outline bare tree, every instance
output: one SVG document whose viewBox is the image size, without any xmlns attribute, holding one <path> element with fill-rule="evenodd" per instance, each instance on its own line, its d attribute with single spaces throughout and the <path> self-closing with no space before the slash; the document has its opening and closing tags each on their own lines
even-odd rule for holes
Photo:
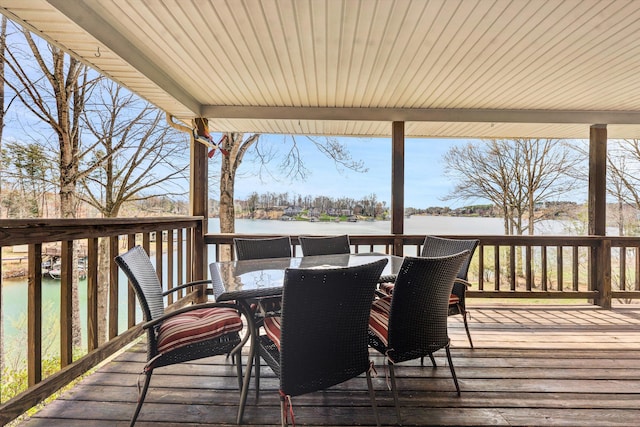
<svg viewBox="0 0 640 427">
<path fill-rule="evenodd" d="M 252 134 L 247 137 L 242 133 L 224 133 L 219 144 L 224 154 L 220 156 L 220 224 L 221 232 L 228 233 L 235 233 L 234 186 L 237 172 L 248 151 L 252 148 L 254 157 L 258 164 L 258 175 L 260 179 L 267 177 L 271 180 L 275 180 L 273 173 L 268 169 L 268 165 L 274 160 L 277 154 L 273 146 L 268 143 L 262 144 L 259 134 Z M 321 153 L 334 161 L 337 166 L 360 172 L 367 171 L 361 161 L 354 161 L 343 143 L 333 138 L 324 138 L 303 137 L 303 140 L 312 143 Z M 288 136 L 281 141 L 287 146 L 279 166 L 279 173 L 290 179 L 305 179 L 308 173 L 298 145 L 302 142 L 300 137 Z M 280 199 L 289 197 L 283 194 Z M 278 198 L 274 193 L 274 199 Z"/>
<path fill-rule="evenodd" d="M 0 291 L 0 377 L 4 371 L 5 360 L 4 357 L 4 319 L 2 291 Z M 4 127 L 5 107 L 5 95 L 4 84 L 0 84 L 0 159 L 2 159 L 2 140 Z M 7 18 L 3 15 L 1 19 L 0 28 L 0 54 L 3 59 L 6 46 Z M 0 81 L 4 82 L 4 60 L 0 59 Z M 0 199 L 2 199 L 2 187 L 3 177 L 2 175 L 3 165 L 0 160 Z M 2 218 L 1 205 L 0 206 L 0 218 Z M 0 265 L 0 277 L 1 279 L 2 269 Z M 3 401 L 0 390 L 0 402 Z"/>
<path fill-rule="evenodd" d="M 28 65 L 34 62 L 38 65 L 37 69 L 29 68 L 22 55 L 11 49 L 7 49 L 4 58 L 15 79 L 6 78 L 5 83 L 13 90 L 24 105 L 33 115 L 51 127 L 58 139 L 61 218 L 72 218 L 76 216 L 76 183 L 84 172 L 79 170 L 80 159 L 94 148 L 86 147 L 81 152 L 80 137 L 80 118 L 88 95 L 99 77 L 91 77 L 87 67 L 55 46 L 48 44 L 44 47 L 26 30 L 21 30 L 31 55 Z"/>
<path fill-rule="evenodd" d="M 84 122 L 97 142 L 92 158 L 86 158 L 83 164 L 87 172 L 81 176 L 82 200 L 99 210 L 104 217 L 116 217 L 124 204 L 162 196 L 185 195 L 185 190 L 177 183 L 185 181 L 188 167 L 188 159 L 184 152 L 188 142 L 184 135 L 171 129 L 164 121 L 164 113 L 124 89 L 112 81 L 105 81 L 100 84 L 99 89 L 85 110 Z"/>
<path fill-rule="evenodd" d="M 188 163 L 185 153 L 188 142 L 183 134 L 171 129 L 164 120 L 164 113 L 155 108 L 110 80 L 102 80 L 84 110 L 83 121 L 97 143 L 92 157 L 85 160 L 85 169 L 92 172 L 83 175 L 80 180 L 82 191 L 78 194 L 82 200 L 95 208 L 106 218 L 117 217 L 124 204 L 151 199 L 161 196 L 183 195 L 184 191 L 174 181 L 179 180 L 184 182 Z M 102 345 L 107 339 L 107 327 L 109 271 L 108 239 L 101 239 L 99 245 L 98 310 L 98 342 Z"/>
<path fill-rule="evenodd" d="M 3 80 L 30 113 L 43 123 L 50 127 L 57 137 L 60 205 L 62 218 L 74 218 L 76 214 L 76 185 L 81 176 L 88 171 L 79 171 L 80 159 L 93 149 L 87 146 L 81 152 L 80 125 L 80 118 L 86 99 L 98 77 L 92 78 L 87 67 L 55 46 L 36 40 L 30 32 L 25 29 L 20 29 L 28 50 L 24 53 L 17 46 L 7 46 L 1 59 L 7 66 L 12 76 L 3 75 Z M 72 318 L 74 346 L 81 347 L 81 336 L 77 282 L 77 274 L 73 276 L 73 311 Z"/>
<path fill-rule="evenodd" d="M 444 156 L 448 176 L 457 182 L 454 190 L 446 196 L 446 200 L 469 200 L 486 199 L 493 203 L 503 215 L 505 234 L 534 234 L 534 224 L 549 217 L 555 213 L 549 209 L 537 209 L 545 202 L 556 201 L 561 197 L 569 195 L 578 184 L 573 172 L 580 159 L 577 152 L 560 140 L 546 139 L 515 139 L 513 140 L 490 140 L 464 146 L 452 147 Z"/>
<path fill-rule="evenodd" d="M 640 139 L 618 139 L 608 141 L 607 164 L 607 193 L 615 201 L 616 207 L 615 211 L 607 211 L 608 220 L 616 223 L 620 237 L 634 232 L 638 225 L 637 214 L 640 209 Z M 589 178 L 585 171 L 578 170 L 581 179 L 585 181 Z M 588 150 L 582 148 L 580 152 L 583 157 L 588 157 Z"/>
<path fill-rule="evenodd" d="M 640 210 L 640 139 L 626 139 L 622 140 L 614 140 L 610 141 L 609 146 L 607 170 L 608 174 L 607 179 L 607 190 L 609 194 L 616 198 L 620 211 L 624 206 L 628 206 L 636 210 Z M 624 232 L 624 224 L 622 222 L 620 231 Z"/>
</svg>

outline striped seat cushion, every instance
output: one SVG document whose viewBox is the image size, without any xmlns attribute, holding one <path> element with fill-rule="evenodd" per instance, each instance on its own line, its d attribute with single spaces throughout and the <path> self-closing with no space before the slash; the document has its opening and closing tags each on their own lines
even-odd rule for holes
<svg viewBox="0 0 640 427">
<path fill-rule="evenodd" d="M 197 309 L 177 315 L 168 319 L 162 323 L 158 332 L 158 352 L 163 353 L 197 342 L 218 337 L 228 333 L 242 330 L 242 321 L 237 311 L 233 308 L 219 307 L 209 308 Z"/>
<path fill-rule="evenodd" d="M 384 293 L 388 295 L 390 295 L 393 293 L 394 283 L 392 282 L 384 282 L 379 284 L 379 289 Z"/>
<path fill-rule="evenodd" d="M 266 334 L 274 343 L 279 351 L 280 349 L 281 323 L 281 317 L 277 316 L 272 316 L 274 317 L 269 317 L 265 318 L 263 324 Z"/>
<path fill-rule="evenodd" d="M 375 300 L 372 304 L 369 321 L 369 329 L 386 347 L 388 344 L 388 326 L 391 303 L 391 295 Z"/>
<path fill-rule="evenodd" d="M 387 295 L 392 295 L 394 286 L 394 283 L 390 282 L 380 283 L 379 288 L 380 290 Z M 454 305 L 459 304 L 460 300 L 458 296 L 454 294 L 451 294 L 449 300 L 449 305 Z"/>
</svg>

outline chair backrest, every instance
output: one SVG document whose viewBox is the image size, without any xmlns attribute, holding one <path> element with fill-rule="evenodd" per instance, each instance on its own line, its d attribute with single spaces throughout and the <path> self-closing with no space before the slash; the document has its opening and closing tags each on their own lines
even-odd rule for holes
<svg viewBox="0 0 640 427">
<path fill-rule="evenodd" d="M 286 394 L 293 396 L 324 389 L 355 377 L 366 371 L 369 366 L 368 339 L 368 320 L 376 283 L 387 263 L 385 258 L 372 263 L 356 266 L 331 269 L 286 269 L 282 301 L 280 371 L 280 389 Z"/>
<path fill-rule="evenodd" d="M 468 259 L 463 263 L 456 277 L 467 281 L 468 272 L 473 255 L 480 241 L 476 239 L 453 239 L 430 236 L 426 236 L 422 249 L 421 256 L 424 257 L 441 257 L 456 254 L 467 249 L 470 253 Z"/>
<path fill-rule="evenodd" d="M 115 257 L 115 261 L 127 276 L 130 282 L 133 287 L 139 301 L 145 321 L 152 320 L 161 316 L 164 314 L 164 303 L 162 293 L 162 288 L 156 272 L 145 250 L 140 246 L 135 246 L 125 253 Z"/>
<path fill-rule="evenodd" d="M 454 281 L 461 266 L 469 256 L 469 250 L 445 257 L 426 258 L 420 257 L 405 257 L 396 280 L 391 301 L 388 329 L 388 339 L 389 357 L 396 362 L 400 362 L 424 356 L 446 346 L 449 341 L 447 329 L 448 303 Z"/>
<path fill-rule="evenodd" d="M 338 235 L 336 236 L 299 236 L 299 239 L 302 250 L 303 256 L 327 255 L 334 254 L 347 254 L 351 251 L 349 238 L 348 235 Z"/>
<path fill-rule="evenodd" d="M 234 244 L 236 251 L 236 260 L 243 260 L 273 258 L 280 258 L 291 257 L 291 242 L 289 236 L 282 236 L 284 237 L 251 239 L 252 238 L 234 238 Z"/>
</svg>

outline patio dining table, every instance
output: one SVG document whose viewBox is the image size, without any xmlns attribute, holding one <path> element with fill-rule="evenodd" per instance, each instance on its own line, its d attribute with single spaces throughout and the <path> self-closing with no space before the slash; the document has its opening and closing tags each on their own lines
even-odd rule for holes
<svg viewBox="0 0 640 427">
<path fill-rule="evenodd" d="M 262 318 L 251 309 L 249 302 L 258 298 L 282 296 L 285 268 L 329 268 L 355 266 L 370 263 L 382 259 L 389 260 L 379 281 L 386 281 L 385 276 L 392 276 L 397 274 L 403 262 L 403 257 L 376 253 L 362 253 L 360 254 L 345 254 L 282 258 L 260 259 L 236 261 L 216 262 L 210 264 L 210 271 L 212 282 L 213 294 L 217 302 L 228 301 L 236 301 L 242 308 L 247 319 L 248 334 L 240 345 L 244 345 L 250 339 L 250 347 L 247 365 L 244 375 L 237 418 L 237 424 L 241 424 L 249 388 L 252 367 L 256 351 L 256 339 Z"/>
</svg>

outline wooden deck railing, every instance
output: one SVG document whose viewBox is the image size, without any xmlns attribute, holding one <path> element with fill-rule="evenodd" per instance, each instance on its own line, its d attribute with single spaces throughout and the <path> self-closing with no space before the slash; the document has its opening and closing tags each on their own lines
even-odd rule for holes
<svg viewBox="0 0 640 427">
<path fill-rule="evenodd" d="M 441 236 L 457 238 L 476 238 L 480 240 L 480 244 L 473 258 L 469 274 L 470 281 L 477 285 L 468 291 L 468 296 L 478 298 L 516 298 L 592 300 L 594 304 L 610 309 L 613 300 L 625 301 L 640 298 L 640 238 L 632 237 L 566 236 L 461 236 Z M 420 254 L 425 235 L 349 235 L 354 252 L 378 252 L 416 256 Z M 232 253 L 233 237 L 268 237 L 264 235 L 209 234 L 204 237 L 207 244 L 212 245 L 216 260 L 220 260 L 220 254 Z M 291 235 L 294 254 L 301 254 L 297 235 Z M 394 248 L 402 247 L 403 253 L 395 253 Z"/>
<path fill-rule="evenodd" d="M 126 345 L 140 335 L 134 295 L 128 286 L 126 301 L 117 301 L 122 280 L 115 263 L 109 261 L 109 300 L 119 302 L 108 306 L 108 341 L 98 347 L 98 239 L 109 239 L 108 259 L 112 260 L 114 256 L 135 244 L 142 244 L 152 256 L 164 287 L 171 288 L 187 281 L 200 279 L 206 274 L 207 252 L 211 261 L 231 257 L 233 237 L 265 237 L 267 235 L 203 234 L 204 220 L 199 217 L 175 217 L 169 218 L 87 220 L 0 220 L 0 247 L 28 245 L 28 307 L 27 348 L 29 387 L 25 392 L 0 405 L 0 424 L 8 422 Z M 589 300 L 605 308 L 610 308 L 613 300 L 625 301 L 640 298 L 640 238 L 578 236 L 443 236 L 480 239 L 480 245 L 474 256 L 469 277 L 474 286 L 468 293 L 469 298 L 525 298 L 548 299 L 556 298 Z M 60 295 L 60 370 L 44 379 L 42 373 L 42 256 L 50 243 L 58 244 L 62 263 Z M 87 312 L 87 343 L 84 349 L 73 349 L 71 315 L 72 310 L 71 287 L 75 269 L 74 254 L 79 246 L 86 248 Z M 398 255 L 419 255 L 425 235 L 350 235 L 354 252 L 380 252 Z M 178 306 L 205 298 L 200 288 L 167 303 Z M 118 330 L 118 318 L 121 310 L 127 310 L 127 330 Z M 294 255 L 301 255 L 298 236 L 292 237 Z M 80 351 L 86 355 L 79 357 Z"/>
<path fill-rule="evenodd" d="M 203 219 L 199 217 L 141 218 L 92 220 L 0 220 L 0 245 L 2 249 L 27 245 L 27 276 L 28 284 L 27 329 L 26 333 L 28 389 L 0 405 L 0 425 L 4 425 L 125 346 L 141 334 L 141 328 L 135 324 L 142 320 L 140 315 L 136 316 L 136 297 L 113 261 L 114 256 L 139 243 L 151 254 L 163 286 L 167 289 L 202 277 L 204 273 L 201 248 L 195 257 L 193 249 L 202 246 Z M 42 370 L 43 354 L 43 287 L 42 254 L 56 254 L 60 261 L 60 293 L 58 303 L 60 307 L 60 321 L 57 333 L 59 342 L 60 370 L 44 379 Z M 82 348 L 73 348 L 72 283 L 78 280 L 78 250 L 86 260 L 82 267 L 86 276 L 86 293 L 87 319 L 86 342 Z M 99 239 L 107 239 L 108 275 L 107 299 L 108 303 L 107 325 L 108 337 L 104 344 L 98 346 L 98 287 Z M 178 301 L 168 300 L 175 307 L 205 298 L 203 289 L 194 289 L 178 296 Z M 124 332 L 118 326 L 119 310 L 127 310 L 127 328 Z M 119 301 L 119 286 L 127 286 L 126 301 Z"/>
</svg>

